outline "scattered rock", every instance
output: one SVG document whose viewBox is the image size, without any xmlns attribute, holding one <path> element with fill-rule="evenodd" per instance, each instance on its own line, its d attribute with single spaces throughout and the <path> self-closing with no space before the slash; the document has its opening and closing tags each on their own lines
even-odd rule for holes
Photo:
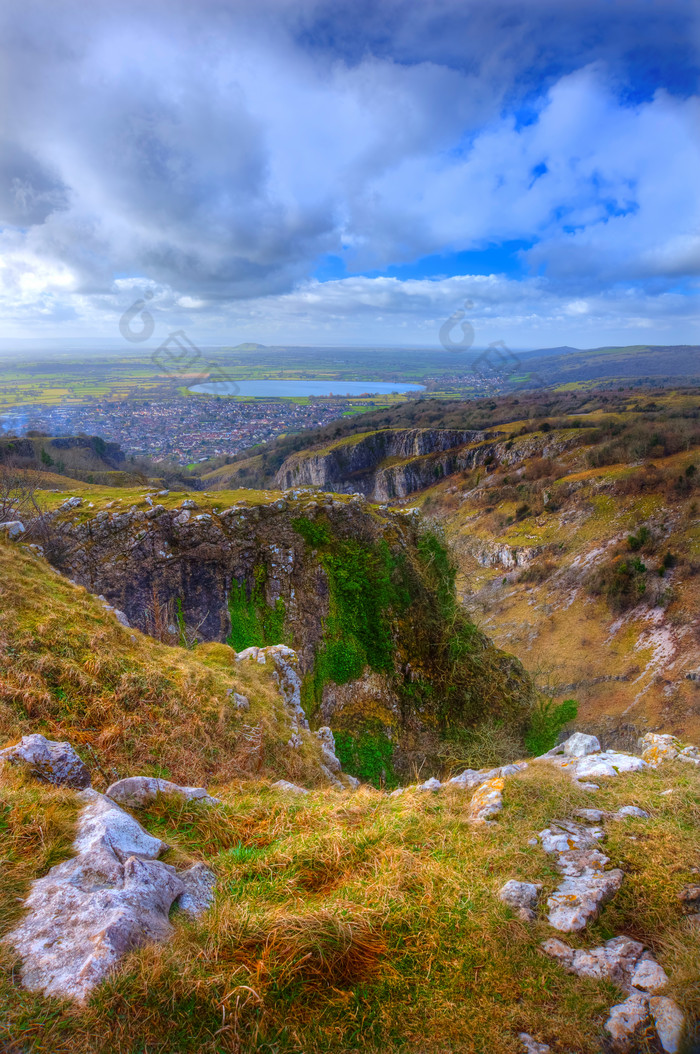
<svg viewBox="0 0 700 1054">
<path fill-rule="evenodd" d="M 272 784 L 270 788 L 287 793 L 301 794 L 305 795 L 309 793 L 308 790 L 286 780 L 282 779 Z"/>
<path fill-rule="evenodd" d="M 649 814 L 637 806 L 629 805 L 620 808 L 616 813 L 612 814 L 611 819 L 620 821 L 629 817 L 645 819 L 649 819 Z"/>
<path fill-rule="evenodd" d="M 656 994 L 668 986 L 668 977 L 663 969 L 641 943 L 623 935 L 609 940 L 603 945 L 589 950 L 573 949 L 557 938 L 551 938 L 542 944 L 543 950 L 558 961 L 569 972 L 583 978 L 607 979 L 626 991 L 634 994 L 640 990 L 648 994 Z"/>
<path fill-rule="evenodd" d="M 166 845 L 147 833 L 137 821 L 107 797 L 88 789 L 81 794 L 86 804 L 78 817 L 78 831 L 74 846 L 78 855 L 52 868 L 47 875 L 33 882 L 26 904 L 28 912 L 18 926 L 4 938 L 22 959 L 21 978 L 27 989 L 83 1003 L 127 951 L 149 941 L 165 941 L 173 931 L 167 915 L 173 902 L 184 894 L 191 896 L 187 910 L 203 900 L 206 878 L 198 868 L 190 869 L 185 880 L 173 868 L 156 859 Z"/>
<path fill-rule="evenodd" d="M 249 699 L 245 696 L 241 694 L 234 692 L 233 695 L 233 700 L 235 705 L 238 710 L 245 711 L 250 711 L 250 704 Z"/>
<path fill-rule="evenodd" d="M 527 1033 L 519 1033 L 519 1039 L 523 1044 L 526 1054 L 548 1054 L 551 1052 L 551 1048 L 546 1044 L 540 1043 Z"/>
<path fill-rule="evenodd" d="M 649 999 L 649 1008 L 655 1024 L 657 1034 L 662 1047 L 666 1054 L 675 1054 L 679 1051 L 683 1036 L 684 1028 L 684 1017 L 682 1012 L 674 1001 L 666 997 L 654 997 Z"/>
<path fill-rule="evenodd" d="M 6 534 L 9 540 L 14 540 L 21 536 L 25 531 L 24 524 L 18 520 L 13 521 L 7 521 L 0 523 L 0 530 Z"/>
<path fill-rule="evenodd" d="M 499 890 L 498 897 L 502 902 L 516 910 L 523 921 L 535 921 L 535 909 L 541 886 L 540 882 L 536 884 L 515 880 L 510 880 Z"/>
<path fill-rule="evenodd" d="M 82 499 L 78 496 L 72 496 L 64 501 L 60 506 L 60 509 L 66 510 L 76 508 L 82 506 Z"/>
<path fill-rule="evenodd" d="M 435 792 L 441 789 L 442 785 L 440 781 L 437 778 L 433 777 L 427 780 L 423 783 L 418 785 L 416 789 L 418 791 L 424 791 Z"/>
<path fill-rule="evenodd" d="M 624 1003 L 613 1006 L 604 1027 L 612 1039 L 613 1048 L 618 1051 L 624 1052 L 633 1050 L 637 1040 L 641 1035 L 649 1016 L 648 998 L 640 993 L 634 993 Z"/>
<path fill-rule="evenodd" d="M 0 751 L 0 762 L 6 761 L 15 764 L 26 764 L 33 776 L 46 782 L 81 789 L 88 788 L 92 782 L 89 771 L 71 745 L 67 742 L 50 741 L 40 734 L 32 734 L 22 738 L 18 744 L 11 746 Z"/>
<path fill-rule="evenodd" d="M 197 509 L 198 507 L 197 503 L 192 499 L 184 499 L 181 504 L 182 509 L 189 510 Z"/>
<path fill-rule="evenodd" d="M 688 908 L 692 910 L 697 910 L 700 906 L 700 884 L 687 884 L 678 895 L 682 903 Z"/>
<path fill-rule="evenodd" d="M 491 769 L 483 769 L 479 770 L 467 769 L 459 775 L 450 779 L 447 785 L 468 789 L 475 789 L 490 780 L 514 775 L 528 767 L 526 762 L 513 764 Z"/>
<path fill-rule="evenodd" d="M 175 906 L 180 910 L 194 917 L 198 917 L 205 913 L 214 901 L 215 893 L 216 877 L 213 872 L 202 863 L 197 863 L 187 870 L 179 873 L 178 877 L 184 886 L 184 890 L 175 901 Z"/>
<path fill-rule="evenodd" d="M 504 786 L 504 778 L 498 777 L 487 780 L 475 792 L 469 804 L 469 817 L 472 822 L 479 823 L 487 823 L 502 810 L 502 793 Z"/>
<path fill-rule="evenodd" d="M 106 791 L 106 796 L 122 805 L 138 808 L 143 807 L 151 803 L 159 796 L 176 797 L 186 801 L 193 800 L 203 801 L 208 804 L 219 804 L 219 800 L 210 796 L 204 788 L 180 786 L 164 779 L 142 776 L 136 776 L 123 779 L 112 784 Z"/>
<path fill-rule="evenodd" d="M 591 919 L 596 917 L 600 909 L 619 889 L 624 878 L 623 872 L 618 869 L 607 871 L 603 870 L 609 859 L 595 847 L 597 842 L 603 838 L 604 832 L 600 827 L 587 828 L 572 821 L 557 821 L 539 834 L 544 851 L 558 856 L 557 865 L 564 877 L 558 888 L 548 899 L 548 919 L 551 925 L 562 932 L 574 932 L 583 929 Z"/>
<path fill-rule="evenodd" d="M 323 762 L 332 774 L 341 772 L 341 762 L 337 757 L 335 751 L 335 738 L 329 726 L 323 726 L 316 731 L 315 735 L 319 740 L 321 744 Z"/>
</svg>

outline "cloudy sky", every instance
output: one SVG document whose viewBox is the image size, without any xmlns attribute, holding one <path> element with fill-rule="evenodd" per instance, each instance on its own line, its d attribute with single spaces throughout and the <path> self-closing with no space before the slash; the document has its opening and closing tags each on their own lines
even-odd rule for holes
<svg viewBox="0 0 700 1054">
<path fill-rule="evenodd" d="M 182 326 L 199 342 L 431 345 L 444 319 L 467 302 L 478 345 L 503 338 L 515 347 L 700 342 L 700 5 L 694 0 L 189 0 L 3 0 L 0 19 L 0 310 L 3 337 L 119 339 L 118 318 L 146 291 L 160 333 Z"/>
</svg>

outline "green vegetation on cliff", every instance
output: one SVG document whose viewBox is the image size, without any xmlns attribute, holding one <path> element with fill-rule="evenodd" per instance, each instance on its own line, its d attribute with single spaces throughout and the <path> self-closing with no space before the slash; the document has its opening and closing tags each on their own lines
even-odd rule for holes
<svg viewBox="0 0 700 1054">
<path fill-rule="evenodd" d="M 281 597 L 277 598 L 274 606 L 270 607 L 265 600 L 264 589 L 267 576 L 266 567 L 259 565 L 255 567 L 253 587 L 249 592 L 245 583 L 232 582 L 228 603 L 231 627 L 227 642 L 235 651 L 241 651 L 252 646 L 260 647 L 284 642 L 285 603 Z"/>
</svg>

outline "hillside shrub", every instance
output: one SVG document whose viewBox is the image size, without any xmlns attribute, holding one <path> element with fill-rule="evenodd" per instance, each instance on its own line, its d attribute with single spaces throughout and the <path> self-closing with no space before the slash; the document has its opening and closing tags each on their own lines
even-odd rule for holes
<svg viewBox="0 0 700 1054">
<path fill-rule="evenodd" d="M 555 705 L 553 699 L 545 699 L 541 698 L 538 702 L 531 715 L 530 723 L 524 737 L 526 748 L 531 755 L 536 757 L 547 752 L 555 746 L 560 732 L 565 725 L 576 718 L 578 711 L 578 703 L 572 699 L 564 700 L 561 704 Z"/>
</svg>

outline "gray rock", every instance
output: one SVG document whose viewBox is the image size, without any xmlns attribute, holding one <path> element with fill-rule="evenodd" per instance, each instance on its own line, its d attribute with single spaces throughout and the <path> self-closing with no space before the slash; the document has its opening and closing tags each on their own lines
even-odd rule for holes
<svg viewBox="0 0 700 1054">
<path fill-rule="evenodd" d="M 316 731 L 315 736 L 321 743 L 323 762 L 331 773 L 340 773 L 342 768 L 340 760 L 337 757 L 335 751 L 335 740 L 331 729 L 327 726 L 323 726 Z"/>
<path fill-rule="evenodd" d="M 197 503 L 192 499 L 185 499 L 181 505 L 182 509 L 189 510 L 197 509 L 198 507 Z"/>
<path fill-rule="evenodd" d="M 611 818 L 614 820 L 623 820 L 629 817 L 647 819 L 649 818 L 649 814 L 637 806 L 630 805 L 628 806 L 623 806 L 614 813 Z"/>
<path fill-rule="evenodd" d="M 520 1033 L 519 1038 L 523 1045 L 525 1050 L 525 1054 L 548 1054 L 551 1050 L 550 1046 L 546 1044 L 540 1043 L 527 1033 Z"/>
<path fill-rule="evenodd" d="M 651 997 L 649 1001 L 649 1007 L 660 1043 L 665 1054 L 677 1054 L 680 1048 L 684 1031 L 684 1017 L 682 1012 L 674 1001 L 666 997 Z"/>
<path fill-rule="evenodd" d="M 19 743 L 0 751 L 0 763 L 4 761 L 14 764 L 25 764 L 33 776 L 48 783 L 82 789 L 90 786 L 91 780 L 89 771 L 71 745 L 66 742 L 51 741 L 38 733 L 23 737 Z"/>
<path fill-rule="evenodd" d="M 613 1006 L 604 1027 L 610 1036 L 614 1051 L 627 1052 L 633 1050 L 649 1016 L 649 1004 L 648 997 L 640 993 L 633 993 L 625 1002 Z"/>
<path fill-rule="evenodd" d="M 442 786 L 441 782 L 433 776 L 415 788 L 418 791 L 423 791 L 434 792 L 440 790 Z"/>
<path fill-rule="evenodd" d="M 572 735 L 562 744 L 564 755 L 570 757 L 581 757 L 597 753 L 601 751 L 601 746 L 599 740 L 595 736 L 577 732 Z"/>
<path fill-rule="evenodd" d="M 241 694 L 234 692 L 233 697 L 234 703 L 237 709 L 243 711 L 250 711 L 250 704 L 249 699 L 245 696 Z"/>
<path fill-rule="evenodd" d="M 301 787 L 288 781 L 281 779 L 272 784 L 270 788 L 286 793 L 300 794 L 305 795 L 310 792 L 306 789 Z"/>
<path fill-rule="evenodd" d="M 184 890 L 176 899 L 175 906 L 180 910 L 194 917 L 199 917 L 209 909 L 215 898 L 216 875 L 201 862 L 188 869 L 179 873 L 178 877 L 184 886 Z"/>
<path fill-rule="evenodd" d="M 14 540 L 21 536 L 25 531 L 24 523 L 18 520 L 8 521 L 0 523 L 0 531 L 4 532 L 10 540 Z"/>
<path fill-rule="evenodd" d="M 112 784 L 106 791 L 106 796 L 122 805 L 139 808 L 152 803 L 158 796 L 173 797 L 186 801 L 195 800 L 202 801 L 208 804 L 218 804 L 219 800 L 210 796 L 204 788 L 180 786 L 164 779 L 142 776 L 124 778 Z"/>
<path fill-rule="evenodd" d="M 519 917 L 524 921 L 532 921 L 536 918 L 534 909 L 536 906 L 541 884 L 536 884 L 514 880 L 509 880 L 499 891 L 498 896 L 501 901 L 518 912 Z"/>
<path fill-rule="evenodd" d="M 78 855 L 52 868 L 48 874 L 34 882 L 26 902 L 27 913 L 18 926 L 3 939 L 22 959 L 21 978 L 26 987 L 45 995 L 71 999 L 82 1004 L 128 950 L 150 941 L 165 941 L 173 931 L 167 916 L 174 901 L 189 890 L 174 868 L 155 859 L 166 845 L 146 832 L 139 823 L 108 798 L 90 789 L 81 795 L 86 804 L 80 814 L 74 847 Z M 205 883 L 202 875 L 191 876 L 187 881 L 194 891 Z"/>
<path fill-rule="evenodd" d="M 544 850 L 558 857 L 557 865 L 564 877 L 557 889 L 548 899 L 548 918 L 551 925 L 562 932 L 572 932 L 582 930 L 592 918 L 596 917 L 600 909 L 619 889 L 624 878 L 623 872 L 618 869 L 604 871 L 605 866 L 610 860 L 594 847 L 604 834 L 600 827 L 588 828 L 570 821 L 559 821 L 539 834 Z"/>
<path fill-rule="evenodd" d="M 633 994 L 641 990 L 647 994 L 656 994 L 667 986 L 668 978 L 665 972 L 641 943 L 622 935 L 607 941 L 604 945 L 589 950 L 573 949 L 558 939 L 552 938 L 542 943 L 543 950 L 558 961 L 567 971 L 580 977 L 610 980 L 624 990 Z"/>
</svg>

